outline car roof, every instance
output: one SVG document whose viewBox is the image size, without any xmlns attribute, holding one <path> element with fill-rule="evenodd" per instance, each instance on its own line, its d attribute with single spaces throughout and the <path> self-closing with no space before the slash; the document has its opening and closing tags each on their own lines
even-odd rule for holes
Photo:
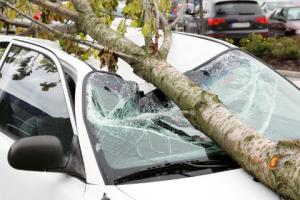
<svg viewBox="0 0 300 200">
<path fill-rule="evenodd" d="M 183 73 L 187 71 L 191 70 L 199 66 L 226 50 L 235 46 L 232 45 L 226 42 L 204 36 L 175 32 L 174 32 L 173 36 L 173 40 L 167 61 L 178 70 Z M 26 42 L 40 46 L 48 49 L 58 55 L 59 59 L 65 63 L 61 64 L 66 67 L 68 64 L 73 65 L 72 63 L 77 63 L 76 66 L 70 66 L 71 70 L 84 70 L 81 74 L 82 76 L 91 70 L 87 65 L 82 63 L 83 62 L 61 50 L 58 44 L 54 42 L 46 40 L 41 39 L 17 36 L 0 36 L 0 41 L 12 41 L 14 40 Z M 141 90 L 147 93 L 153 90 L 155 87 L 145 81 L 133 73 L 132 69 L 127 63 L 120 59 L 119 58 L 118 64 L 119 68 L 117 72 L 122 77 L 126 80 L 137 82 Z M 141 30 L 132 29 L 128 29 L 127 32 L 126 37 L 132 40 L 138 45 L 142 46 L 144 41 L 142 35 Z M 87 62 L 88 63 L 96 68 L 100 66 L 100 62 L 91 57 Z M 83 65 L 85 65 L 85 68 L 89 68 L 88 70 L 85 70 Z M 82 65 L 81 68 L 77 67 L 78 65 Z"/>
<path fill-rule="evenodd" d="M 46 49 L 50 51 L 56 55 L 59 59 L 66 72 L 68 72 L 75 81 L 78 79 L 77 75 L 83 76 L 90 71 L 91 71 L 91 68 L 86 65 L 85 63 L 71 55 L 62 50 L 61 49 L 58 43 L 59 42 L 55 42 L 43 39 L 27 37 L 10 35 L 0 35 L 0 42 L 8 42 L 19 41 L 35 45 Z"/>
</svg>

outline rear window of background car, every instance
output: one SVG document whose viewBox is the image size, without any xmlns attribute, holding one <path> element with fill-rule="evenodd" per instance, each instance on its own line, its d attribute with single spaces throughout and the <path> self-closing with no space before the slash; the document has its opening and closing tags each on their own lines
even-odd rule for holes
<svg viewBox="0 0 300 200">
<path fill-rule="evenodd" d="M 300 20 L 300 7 L 296 7 L 292 8 L 289 8 L 288 11 L 288 20 Z"/>
<path fill-rule="evenodd" d="M 215 9 L 216 15 L 257 15 L 262 14 L 262 11 L 259 5 L 255 2 L 245 1 L 241 1 L 237 2 L 227 1 L 229 2 L 224 2 L 216 3 L 215 5 Z"/>
</svg>

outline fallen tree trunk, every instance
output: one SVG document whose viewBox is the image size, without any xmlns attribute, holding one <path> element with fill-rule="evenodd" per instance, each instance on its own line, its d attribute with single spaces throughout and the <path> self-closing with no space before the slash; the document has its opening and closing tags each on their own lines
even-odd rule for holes
<svg viewBox="0 0 300 200">
<path fill-rule="evenodd" d="M 287 198 L 296 199 L 300 199 L 300 141 L 283 141 L 275 142 L 265 137 L 230 113 L 228 110 L 215 94 L 212 94 L 202 89 L 163 60 L 148 59 L 143 63 L 143 67 L 133 66 L 136 74 L 158 87 L 179 106 L 185 116 L 196 128 L 204 133 L 219 145 L 235 160 L 245 169 L 263 183 L 268 186 L 273 190 Z"/>
<path fill-rule="evenodd" d="M 236 117 L 232 115 L 216 95 L 204 90 L 181 73 L 177 71 L 165 61 L 171 41 L 171 34 L 170 29 L 164 28 L 165 37 L 160 54 L 150 54 L 143 49 L 116 32 L 103 23 L 93 12 L 87 0 L 72 0 L 73 3 L 78 13 L 66 14 L 76 22 L 77 27 L 80 31 L 88 34 L 102 45 L 114 51 L 130 55 L 122 57 L 124 60 L 131 64 L 136 74 L 147 81 L 154 84 L 158 88 L 179 106 L 186 118 L 198 129 L 204 133 L 221 147 L 245 169 L 263 183 L 284 197 L 297 200 L 300 199 L 300 141 L 273 141 L 263 136 L 254 129 L 242 122 Z M 33 2 L 50 10 L 60 12 L 62 11 L 50 3 L 46 5 L 44 0 L 32 0 Z"/>
</svg>

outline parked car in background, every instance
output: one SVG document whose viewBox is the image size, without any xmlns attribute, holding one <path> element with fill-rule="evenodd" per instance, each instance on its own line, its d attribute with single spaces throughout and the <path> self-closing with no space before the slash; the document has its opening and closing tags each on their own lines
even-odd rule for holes
<svg viewBox="0 0 300 200">
<path fill-rule="evenodd" d="M 280 8 L 276 9 L 270 17 L 269 20 L 269 35 L 272 36 L 287 36 L 300 35 L 300 6 L 296 7 L 290 7 Z"/>
<path fill-rule="evenodd" d="M 257 1 L 251 0 L 240 1 L 236 0 L 210 0 L 208 1 L 203 1 L 204 15 L 204 30 L 203 34 L 212 37 L 219 38 L 223 38 L 240 39 L 246 37 L 251 33 L 255 33 L 260 34 L 263 36 L 268 36 L 268 31 L 267 27 L 268 21 L 263 12 Z M 184 31 L 191 33 L 199 33 L 199 28 L 200 24 L 199 15 L 195 15 L 194 13 L 191 13 L 193 17 L 188 20 L 184 23 Z"/>
<path fill-rule="evenodd" d="M 189 17 L 190 19 L 190 15 L 185 14 L 188 13 L 193 13 L 197 5 L 199 5 L 199 1 L 197 0 L 185 0 L 185 8 L 182 8 L 183 5 L 181 1 L 179 0 L 173 0 L 172 3 L 169 19 L 169 23 L 171 23 L 181 14 L 180 18 L 176 24 L 174 29 L 177 31 L 183 31 L 183 25 L 184 21 L 188 20 Z M 181 13 L 181 9 L 185 9 L 183 11 L 183 13 Z"/>
<path fill-rule="evenodd" d="M 264 11 L 266 16 L 268 17 L 272 16 L 271 15 L 274 11 L 275 10 L 279 8 L 287 7 L 299 4 L 298 0 L 260 0 L 259 2 L 261 6 L 263 11 Z"/>
</svg>

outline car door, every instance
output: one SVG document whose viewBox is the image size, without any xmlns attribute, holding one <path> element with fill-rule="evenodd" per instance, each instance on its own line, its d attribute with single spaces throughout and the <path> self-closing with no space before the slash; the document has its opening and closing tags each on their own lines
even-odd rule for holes
<svg viewBox="0 0 300 200">
<path fill-rule="evenodd" d="M 0 200 L 16 200 L 20 199 L 25 200 L 78 200 L 82 198 L 86 184 L 82 181 L 68 174 L 17 170 L 8 165 L 7 156 L 10 146 L 18 139 L 30 136 L 41 135 L 54 135 L 60 140 L 66 153 L 70 152 L 73 134 L 76 129 L 73 115 L 70 106 L 70 100 L 60 64 L 56 56 L 49 51 L 41 47 L 17 41 L 7 45 L 7 43 L 0 43 L 0 55 L 1 59 L 0 80 L 0 178 Z"/>
<path fill-rule="evenodd" d="M 270 17 L 269 30 L 270 36 L 283 36 L 285 35 L 286 25 L 285 26 L 286 20 L 286 9 L 284 9 L 282 8 L 275 11 Z"/>
</svg>

